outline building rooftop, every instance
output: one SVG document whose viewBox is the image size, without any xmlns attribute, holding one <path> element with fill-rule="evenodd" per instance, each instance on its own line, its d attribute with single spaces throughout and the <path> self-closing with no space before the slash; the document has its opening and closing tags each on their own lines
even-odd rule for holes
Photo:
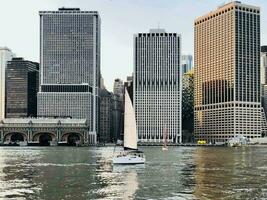
<svg viewBox="0 0 267 200">
<path fill-rule="evenodd" d="M 155 29 L 151 29 L 150 28 L 149 33 L 165 33 L 166 32 L 165 29 L 162 29 L 159 28 Z"/>
<path fill-rule="evenodd" d="M 79 119 L 61 118 L 6 118 L 2 120 L 4 124 L 5 123 L 11 123 L 26 124 L 32 122 L 34 125 L 34 123 L 53 124 L 57 124 L 60 120 L 60 123 L 65 124 L 84 124 L 86 123 L 86 119 Z"/>
<path fill-rule="evenodd" d="M 59 11 L 80 11 L 80 8 L 69 8 L 61 7 L 63 8 L 58 8 Z"/>
<path fill-rule="evenodd" d="M 71 13 L 86 14 L 98 15 L 98 11 L 81 11 L 80 8 L 66 8 L 62 7 L 64 8 L 58 8 L 58 10 L 56 11 L 39 11 L 39 15 L 52 14 L 58 14 Z"/>
<path fill-rule="evenodd" d="M 206 21 L 206 20 L 218 15 L 218 13 L 221 14 L 230 10 L 233 8 L 235 8 L 239 10 L 244 11 L 256 13 L 258 13 L 259 15 L 260 7 L 255 6 L 251 5 L 243 4 L 239 1 L 232 1 L 232 2 L 221 5 L 217 7 L 218 8 L 208 13 L 203 15 L 204 16 L 197 17 L 195 20 L 195 24 L 199 21 Z"/>
</svg>

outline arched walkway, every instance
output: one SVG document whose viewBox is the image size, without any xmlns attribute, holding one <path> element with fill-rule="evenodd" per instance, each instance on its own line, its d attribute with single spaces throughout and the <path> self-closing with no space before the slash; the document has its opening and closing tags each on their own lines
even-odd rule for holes
<svg viewBox="0 0 267 200">
<path fill-rule="evenodd" d="M 15 142 L 24 141 L 24 138 L 22 134 L 20 133 L 15 133 L 13 134 L 12 134 L 10 138 L 11 142 Z"/>
<path fill-rule="evenodd" d="M 79 142 L 80 141 L 80 137 L 79 134 L 75 133 L 72 133 L 68 135 L 67 142 L 69 146 L 76 146 L 76 142 Z"/>
<path fill-rule="evenodd" d="M 26 141 L 26 135 L 24 133 L 16 132 L 11 133 L 13 132 L 5 134 L 4 138 L 4 142 L 11 143 L 19 143 L 21 141 Z"/>
<path fill-rule="evenodd" d="M 62 135 L 62 141 L 64 141 L 68 144 L 66 145 L 72 146 L 76 146 L 77 144 L 81 144 L 83 140 L 83 135 L 80 133 L 73 132 L 69 133 L 66 133 Z"/>
<path fill-rule="evenodd" d="M 42 146 L 50 146 L 50 141 L 52 141 L 52 137 L 48 134 L 44 134 L 46 133 L 42 134 L 41 134 L 39 138 L 39 145 Z"/>
<path fill-rule="evenodd" d="M 50 146 L 50 142 L 56 139 L 54 134 L 53 133 L 41 132 L 43 133 L 38 133 L 33 136 L 33 140 L 34 142 L 38 142 L 40 146 Z"/>
</svg>

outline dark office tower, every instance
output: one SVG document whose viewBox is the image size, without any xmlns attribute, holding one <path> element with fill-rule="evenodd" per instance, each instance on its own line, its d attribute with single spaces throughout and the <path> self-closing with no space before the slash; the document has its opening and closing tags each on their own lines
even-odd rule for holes
<svg viewBox="0 0 267 200">
<path fill-rule="evenodd" d="M 39 85 L 39 65 L 38 63 L 25 60 L 22 58 L 13 58 L 12 60 L 7 62 L 6 77 L 6 118 L 34 117 L 36 117 L 37 113 L 37 93 Z"/>
<path fill-rule="evenodd" d="M 118 139 L 122 139 L 123 130 L 123 122 L 124 120 L 123 115 L 124 105 L 122 99 L 121 101 L 121 96 L 117 94 L 114 94 L 112 100 L 112 141 L 117 141 Z"/>
<path fill-rule="evenodd" d="M 99 132 L 98 141 L 102 143 L 111 142 L 112 138 L 112 110 L 113 94 L 105 89 L 101 89 L 100 92 L 100 123 Z"/>
<path fill-rule="evenodd" d="M 120 78 L 119 80 L 118 78 L 114 80 L 113 89 L 113 91 L 114 95 L 118 95 L 119 96 L 121 101 L 123 101 L 124 91 L 124 83 Z"/>
<path fill-rule="evenodd" d="M 133 76 L 127 76 L 127 80 L 124 84 L 124 86 L 127 90 L 131 100 L 133 103 Z"/>
<path fill-rule="evenodd" d="M 40 11 L 40 68 L 41 74 L 40 79 L 40 91 L 38 94 L 38 116 L 51 117 L 65 117 L 86 119 L 89 127 L 89 143 L 95 143 L 96 139 L 99 121 L 99 96 L 98 96 L 100 84 L 100 17 L 97 11 L 82 11 L 78 8 L 61 8 L 57 11 Z"/>
<path fill-rule="evenodd" d="M 189 71 L 183 74 L 182 79 L 182 133 L 182 139 L 184 143 L 191 142 L 193 141 L 194 115 L 194 71 L 192 70 Z"/>
</svg>

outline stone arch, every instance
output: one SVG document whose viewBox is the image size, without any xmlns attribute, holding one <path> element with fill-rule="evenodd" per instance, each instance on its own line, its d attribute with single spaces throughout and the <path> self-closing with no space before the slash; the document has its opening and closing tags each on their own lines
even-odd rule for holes
<svg viewBox="0 0 267 200">
<path fill-rule="evenodd" d="M 4 143 L 16 143 L 22 141 L 27 141 L 27 134 L 23 132 L 15 131 L 13 132 L 9 132 L 4 134 Z"/>
<path fill-rule="evenodd" d="M 39 132 L 34 134 L 33 137 L 33 142 L 37 142 L 40 144 L 38 145 L 45 146 L 49 146 L 51 141 L 55 141 L 56 139 L 56 134 L 52 132 L 47 132 L 43 131 L 45 132 Z"/>
<path fill-rule="evenodd" d="M 83 143 L 83 133 L 81 133 L 77 131 L 72 131 L 74 132 L 70 132 L 62 134 L 61 139 L 61 141 L 65 142 L 69 145 L 72 146 L 76 146 L 76 143 L 80 143 L 79 144 Z"/>
</svg>

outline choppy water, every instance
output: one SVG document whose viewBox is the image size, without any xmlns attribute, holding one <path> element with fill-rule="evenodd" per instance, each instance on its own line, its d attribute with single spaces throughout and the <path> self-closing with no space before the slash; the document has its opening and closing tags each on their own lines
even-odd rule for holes
<svg viewBox="0 0 267 200">
<path fill-rule="evenodd" d="M 142 148 L 145 152 L 147 161 L 146 165 L 136 166 L 112 166 L 111 161 L 113 147 L 96 148 L 46 147 L 23 148 L 17 147 L 0 147 L 0 199 L 46 199 L 50 200 L 59 199 L 117 199 L 169 199 L 169 200 L 180 199 L 267 199 L 267 147 L 225 148 L 218 148 L 172 147 L 167 151 L 162 151 L 160 147 Z"/>
</svg>

